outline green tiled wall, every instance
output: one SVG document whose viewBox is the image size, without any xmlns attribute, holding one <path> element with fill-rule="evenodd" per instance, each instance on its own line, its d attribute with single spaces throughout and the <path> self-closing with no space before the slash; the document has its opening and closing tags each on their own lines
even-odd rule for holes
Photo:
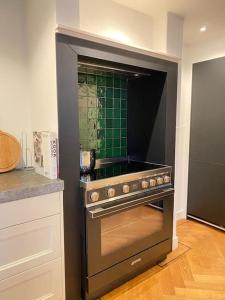
<svg viewBox="0 0 225 300">
<path fill-rule="evenodd" d="M 82 149 L 87 150 L 93 148 L 97 150 L 97 158 L 105 158 L 125 156 L 127 155 L 127 80 L 126 76 L 118 73 L 108 72 L 97 69 L 87 68 L 80 65 L 78 74 L 79 92 L 79 115 L 80 137 L 80 142 Z"/>
</svg>

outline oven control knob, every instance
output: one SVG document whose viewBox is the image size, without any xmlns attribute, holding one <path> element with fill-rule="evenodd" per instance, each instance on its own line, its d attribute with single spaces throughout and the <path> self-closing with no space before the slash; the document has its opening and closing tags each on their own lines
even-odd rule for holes
<svg viewBox="0 0 225 300">
<path fill-rule="evenodd" d="M 95 202 L 99 200 L 99 193 L 97 192 L 92 192 L 90 196 L 91 202 Z"/>
<path fill-rule="evenodd" d="M 122 186 L 123 193 L 129 193 L 130 189 L 129 185 L 123 185 L 123 188 Z"/>
<path fill-rule="evenodd" d="M 157 185 L 162 185 L 163 183 L 163 178 L 162 177 L 158 177 L 157 180 Z"/>
<path fill-rule="evenodd" d="M 164 183 L 166 184 L 171 182 L 171 177 L 167 175 L 163 177 Z"/>
<path fill-rule="evenodd" d="M 150 187 L 155 187 L 156 185 L 156 179 L 150 179 L 149 184 L 150 182 Z"/>
<path fill-rule="evenodd" d="M 116 192 L 114 188 L 112 188 L 108 189 L 108 193 L 107 191 L 108 197 L 110 197 L 110 198 L 114 197 Z"/>
<path fill-rule="evenodd" d="M 143 189 L 144 189 L 148 188 L 149 184 L 147 180 L 146 182 L 145 180 L 141 182 L 141 185 Z"/>
</svg>

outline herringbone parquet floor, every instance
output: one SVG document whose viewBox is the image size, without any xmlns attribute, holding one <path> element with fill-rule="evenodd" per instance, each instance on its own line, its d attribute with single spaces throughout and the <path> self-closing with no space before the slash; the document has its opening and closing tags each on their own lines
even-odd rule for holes
<svg viewBox="0 0 225 300">
<path fill-rule="evenodd" d="M 182 252 L 183 254 L 174 259 L 174 252 L 170 258 L 172 260 L 163 266 L 156 266 L 113 291 L 103 297 L 102 300 L 195 300 L 199 299 L 225 300 L 225 233 L 202 224 L 188 220 L 179 223 L 177 229 L 181 248 L 177 250 L 177 253 Z M 182 248 L 186 249 L 184 252 Z"/>
</svg>

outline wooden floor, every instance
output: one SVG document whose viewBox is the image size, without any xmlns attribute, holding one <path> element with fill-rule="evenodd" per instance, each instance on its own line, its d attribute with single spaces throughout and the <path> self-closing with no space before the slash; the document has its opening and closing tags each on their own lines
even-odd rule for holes
<svg viewBox="0 0 225 300">
<path fill-rule="evenodd" d="M 192 221 L 186 220 L 178 223 L 177 231 L 180 243 L 179 248 L 176 252 L 171 254 L 166 262 L 151 269 L 113 291 L 103 297 L 102 300 L 180 300 L 213 299 L 218 300 L 225 299 L 225 233 L 202 224 Z"/>
</svg>

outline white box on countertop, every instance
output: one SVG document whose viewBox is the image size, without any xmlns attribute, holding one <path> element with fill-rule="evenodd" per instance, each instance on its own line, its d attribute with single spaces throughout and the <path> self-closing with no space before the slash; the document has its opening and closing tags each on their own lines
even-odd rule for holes
<svg viewBox="0 0 225 300">
<path fill-rule="evenodd" d="M 57 143 L 57 137 L 55 133 L 47 131 L 42 131 L 36 132 L 38 131 L 34 132 L 33 131 L 34 153 L 34 163 L 35 171 L 39 174 L 47 177 L 51 179 L 56 179 L 58 176 L 58 169 L 57 152 L 58 154 L 57 148 L 58 150 Z"/>
</svg>

